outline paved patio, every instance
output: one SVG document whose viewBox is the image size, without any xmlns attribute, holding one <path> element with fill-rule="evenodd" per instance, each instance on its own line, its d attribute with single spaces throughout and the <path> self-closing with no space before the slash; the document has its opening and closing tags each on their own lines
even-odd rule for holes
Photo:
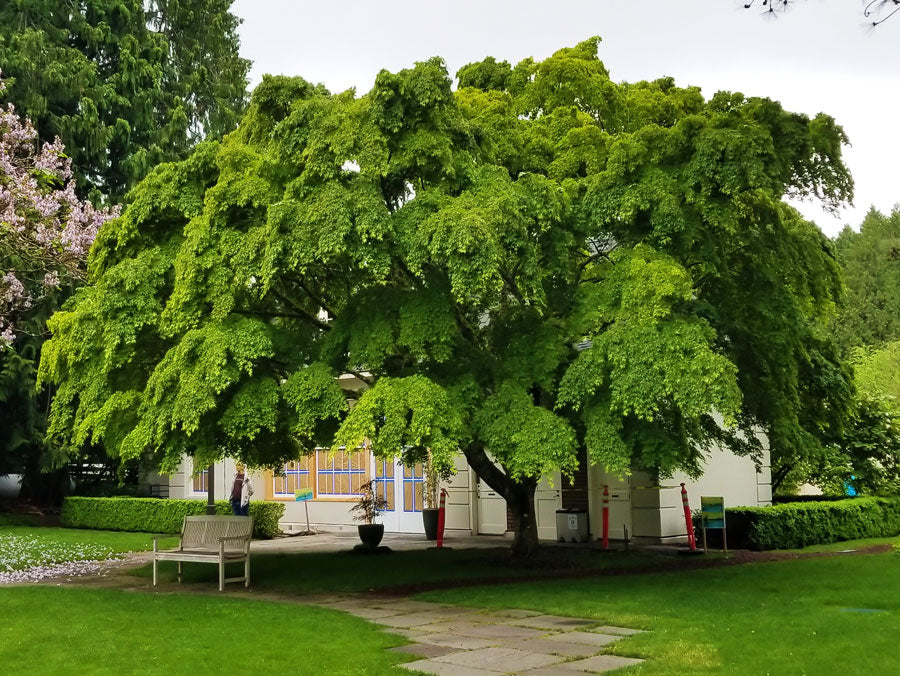
<svg viewBox="0 0 900 676">
<path fill-rule="evenodd" d="M 383 626 L 386 631 L 404 636 L 414 643 L 391 649 L 422 658 L 399 666 L 410 670 L 443 676 L 497 676 L 501 674 L 519 674 L 531 676 L 576 676 L 580 673 L 601 673 L 640 663 L 640 659 L 601 654 L 608 645 L 640 630 L 606 626 L 580 618 L 558 616 L 523 610 L 488 611 L 406 599 L 358 597 L 332 597 L 315 600 L 315 605 L 341 610 Z"/>
</svg>

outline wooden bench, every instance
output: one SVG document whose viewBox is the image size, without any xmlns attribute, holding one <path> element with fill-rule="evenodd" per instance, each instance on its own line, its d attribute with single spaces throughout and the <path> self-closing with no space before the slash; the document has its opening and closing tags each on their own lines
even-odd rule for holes
<svg viewBox="0 0 900 676">
<path fill-rule="evenodd" d="M 174 550 L 158 551 L 158 538 L 153 539 L 153 585 L 157 586 L 157 561 L 170 560 L 178 562 L 178 582 L 182 583 L 182 562 L 200 562 L 219 563 L 219 590 L 224 591 L 225 582 L 244 582 L 245 588 L 249 586 L 250 559 L 249 554 L 251 538 L 253 530 L 253 517 L 245 516 L 186 516 L 183 523 L 179 548 Z M 234 563 L 244 561 L 244 577 L 225 578 L 224 569 L 226 563 Z"/>
</svg>

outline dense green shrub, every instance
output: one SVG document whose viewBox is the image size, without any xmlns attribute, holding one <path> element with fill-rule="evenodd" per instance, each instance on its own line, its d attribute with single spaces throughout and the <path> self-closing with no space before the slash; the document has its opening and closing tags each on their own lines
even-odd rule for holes
<svg viewBox="0 0 900 676">
<path fill-rule="evenodd" d="M 206 513 L 206 501 L 200 500 L 118 497 L 101 498 L 83 497 L 70 497 L 65 499 L 61 515 L 61 522 L 65 527 L 161 533 L 180 533 L 185 515 L 202 515 Z M 279 531 L 278 522 L 284 511 L 284 503 L 254 501 L 250 503 L 250 515 L 254 517 L 254 538 L 273 538 Z M 224 500 L 216 502 L 217 514 L 232 514 L 230 503 Z"/>
<path fill-rule="evenodd" d="M 789 549 L 861 538 L 894 536 L 900 534 L 900 498 L 881 498 L 867 497 L 830 502 L 813 502 L 780 504 L 767 507 L 741 507 L 726 510 L 729 544 L 734 547 L 757 549 Z"/>
</svg>

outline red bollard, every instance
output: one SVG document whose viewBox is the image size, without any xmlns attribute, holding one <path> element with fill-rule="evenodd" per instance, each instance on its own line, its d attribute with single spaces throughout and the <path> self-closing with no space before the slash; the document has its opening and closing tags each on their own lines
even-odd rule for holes
<svg viewBox="0 0 900 676">
<path fill-rule="evenodd" d="M 604 485 L 602 515 L 602 549 L 608 549 L 609 541 L 609 496 L 608 485 Z"/>
<path fill-rule="evenodd" d="M 687 492 L 685 487 L 685 483 L 681 483 L 681 490 L 684 513 L 689 546 L 690 550 L 696 550 L 695 537 Z"/>
<path fill-rule="evenodd" d="M 446 489 L 442 488 L 440 494 L 439 512 L 438 517 L 437 547 L 438 549 L 442 548 L 445 519 L 445 502 L 447 493 Z"/>
</svg>

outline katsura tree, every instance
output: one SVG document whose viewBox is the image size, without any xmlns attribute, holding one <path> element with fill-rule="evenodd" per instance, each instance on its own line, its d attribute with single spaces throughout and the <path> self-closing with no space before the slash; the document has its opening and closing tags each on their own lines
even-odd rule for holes
<svg viewBox="0 0 900 676">
<path fill-rule="evenodd" d="M 332 94 L 299 78 L 265 77 L 237 131 L 218 143 L 202 143 L 187 161 L 160 166 L 137 187 L 124 214 L 103 226 L 90 257 L 91 282 L 53 319 L 40 367 L 41 380 L 58 384 L 49 433 L 69 453 L 95 441 L 125 459 L 150 455 L 172 472 L 187 453 L 201 466 L 228 453 L 252 465 L 274 465 L 316 447 L 367 444 L 377 456 L 430 457 L 440 471 L 462 452 L 479 477 L 505 498 L 515 521 L 514 553 L 528 556 L 536 546 L 534 492 L 539 476 L 575 470 L 580 449 L 613 472 L 700 472 L 706 450 L 718 443 L 750 455 L 759 452 L 754 429 L 766 429 L 776 461 L 821 452 L 820 434 L 841 425 L 851 385 L 824 328 L 842 285 L 828 239 L 781 199 L 786 195 L 815 195 L 832 208 L 851 196 L 851 181 L 840 156 L 845 135 L 830 117 L 790 114 L 774 101 L 722 91 L 706 101 L 697 88 L 678 88 L 672 80 L 615 84 L 597 55 L 597 37 L 538 62 L 528 58 L 514 67 L 492 59 L 462 68 L 456 92 L 440 58 L 397 73 L 381 71 L 371 92 Z M 368 385 L 362 392 L 344 393 L 336 379 L 352 372 Z"/>
<path fill-rule="evenodd" d="M 44 321 L 57 307 L 60 294 L 85 277 L 87 253 L 100 226 L 118 213 L 118 209 L 98 209 L 76 196 L 71 164 L 58 138 L 52 143 L 38 144 L 36 131 L 29 121 L 20 117 L 12 105 L 0 108 L 0 475 L 30 468 L 39 472 L 40 453 L 33 448 L 41 443 L 41 408 L 46 414 L 47 402 L 37 405 L 34 385 L 37 355 L 45 329 Z M 6 85 L 0 78 L 0 96 Z"/>
<path fill-rule="evenodd" d="M 232 131 L 245 106 L 249 62 L 239 56 L 238 20 L 229 10 L 233 0 L 16 0 L 0 3 L 0 67 L 12 83 L 6 97 L 34 124 L 42 140 L 50 142 L 59 137 L 71 155 L 80 193 L 117 201 L 157 163 L 184 157 L 199 140 Z"/>
</svg>

